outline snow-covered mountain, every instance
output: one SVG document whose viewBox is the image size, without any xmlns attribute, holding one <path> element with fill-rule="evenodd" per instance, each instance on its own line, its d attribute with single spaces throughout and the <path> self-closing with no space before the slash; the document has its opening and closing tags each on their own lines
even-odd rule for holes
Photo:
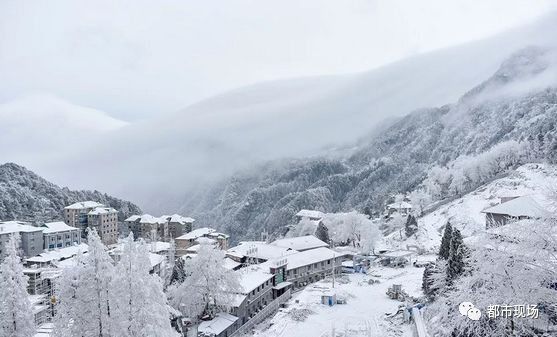
<svg viewBox="0 0 557 337">
<path fill-rule="evenodd" d="M 327 212 L 345 211 L 356 208 L 361 211 L 380 210 L 388 197 L 396 193 L 411 191 L 421 184 L 433 166 L 451 165 L 456 160 L 474 160 L 473 156 L 479 155 L 506 141 L 527 142 L 531 140 L 549 161 L 556 161 L 557 137 L 557 96 L 556 55 L 553 49 L 529 47 L 510 56 L 492 76 L 465 94 L 454 104 L 417 111 L 401 119 L 341 159 L 321 158 L 276 162 L 235 176 L 206 193 L 191 196 L 183 209 L 192 211 L 200 222 L 220 225 L 225 230 L 242 238 L 252 238 L 263 229 L 276 234 L 284 230 L 284 226 L 293 222 L 295 213 L 302 208 L 312 208 Z M 517 164 L 519 160 L 506 163 L 502 161 L 492 174 L 501 173 Z M 467 185 L 469 190 L 484 182 L 480 179 Z"/>
<path fill-rule="evenodd" d="M 67 188 L 63 188 L 51 183 L 23 167 L 13 163 L 0 165 L 0 220 L 17 220 L 37 222 L 62 219 L 62 210 L 66 206 L 79 201 L 93 200 L 115 208 L 120 211 L 119 215 L 120 221 L 132 214 L 141 214 L 140 208 L 130 202 L 118 199 L 98 191 L 72 191 Z"/>
</svg>

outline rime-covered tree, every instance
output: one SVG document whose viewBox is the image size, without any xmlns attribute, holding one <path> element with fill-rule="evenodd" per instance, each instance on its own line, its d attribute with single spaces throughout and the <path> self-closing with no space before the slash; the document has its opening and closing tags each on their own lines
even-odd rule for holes
<svg viewBox="0 0 557 337">
<path fill-rule="evenodd" d="M 161 276 L 165 290 L 172 281 L 172 277 L 173 275 L 176 262 L 176 253 L 175 255 L 176 248 L 174 239 L 172 237 L 169 244 L 169 249 L 166 255 L 166 259 Z"/>
<path fill-rule="evenodd" d="M 11 235 L 5 247 L 4 259 L 0 265 L 0 337 L 29 337 L 34 336 L 35 332 L 34 320 L 32 307 L 28 297 L 27 288 L 28 278 L 24 275 L 21 260 L 18 255 L 19 241 L 19 234 L 16 233 Z"/>
<path fill-rule="evenodd" d="M 451 283 L 464 273 L 465 266 L 465 261 L 466 249 L 463 243 L 463 239 L 461 234 L 458 229 L 453 229 L 451 238 L 450 242 L 449 257 L 447 261 L 447 280 L 450 285 Z"/>
<path fill-rule="evenodd" d="M 59 302 L 55 319 L 55 336 L 108 337 L 113 335 L 111 331 L 112 324 L 110 303 L 111 297 L 117 295 L 111 292 L 110 285 L 114 276 L 114 270 L 113 261 L 106 251 L 106 249 L 95 230 L 90 230 L 88 234 L 88 242 L 89 248 L 88 253 L 79 258 L 75 267 L 64 270 L 61 278 L 56 286 L 57 290 L 56 294 Z"/>
<path fill-rule="evenodd" d="M 407 218 L 407 220 L 405 226 L 405 232 L 407 237 L 409 237 L 415 234 L 418 230 L 418 224 L 416 219 L 413 215 L 409 215 Z"/>
<path fill-rule="evenodd" d="M 444 232 L 442 238 L 438 256 L 441 259 L 448 260 L 450 252 L 450 244 L 452 237 L 453 230 L 451 225 L 449 221 L 445 226 Z"/>
<path fill-rule="evenodd" d="M 151 266 L 149 258 L 149 254 L 146 243 L 142 240 L 134 242 L 132 234 L 123 241 L 123 250 L 115 269 L 116 272 L 111 283 L 110 313 L 113 324 L 112 329 L 112 335 L 124 337 L 157 337 L 177 336 L 170 324 L 170 313 L 163 287 L 163 282 L 159 276 L 149 274 Z"/>
<path fill-rule="evenodd" d="M 203 315 L 213 316 L 217 313 L 223 311 L 227 311 L 233 301 L 235 294 L 240 293 L 242 290 L 239 280 L 238 274 L 224 267 L 224 253 L 208 243 L 202 243 L 196 256 L 185 262 L 186 277 L 183 283 L 170 287 L 168 293 L 171 305 L 185 316 L 195 320 Z"/>
<path fill-rule="evenodd" d="M 186 275 L 185 267 L 185 263 L 184 258 L 180 257 L 176 259 L 172 272 L 171 278 L 170 280 L 170 284 L 180 284 L 184 282 Z"/>
<path fill-rule="evenodd" d="M 324 242 L 329 243 L 329 237 L 328 228 L 322 223 L 324 222 L 319 222 L 319 223 L 315 232 L 315 236 L 320 240 Z"/>
</svg>

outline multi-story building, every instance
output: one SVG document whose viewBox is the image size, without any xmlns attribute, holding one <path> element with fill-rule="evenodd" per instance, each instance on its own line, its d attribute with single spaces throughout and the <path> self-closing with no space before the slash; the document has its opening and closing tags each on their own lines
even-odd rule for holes
<svg viewBox="0 0 557 337">
<path fill-rule="evenodd" d="M 87 227 L 96 229 L 100 237 L 102 242 L 106 245 L 111 245 L 117 243 L 118 233 L 118 211 L 113 208 L 107 207 L 97 207 L 87 213 Z"/>
<path fill-rule="evenodd" d="M 215 241 L 220 249 L 225 250 L 228 248 L 228 242 L 229 236 L 226 234 L 220 233 L 211 228 L 200 228 L 194 230 L 175 239 L 176 247 L 176 256 L 182 256 L 188 253 L 188 249 L 198 244 L 198 240 L 201 238 L 207 238 Z"/>
<path fill-rule="evenodd" d="M 29 223 L 16 221 L 9 221 L 5 222 L 0 222 L 0 259 L 4 252 L 5 246 L 9 240 L 11 235 L 15 233 L 19 233 L 20 239 L 20 247 L 25 257 L 34 256 L 40 254 L 43 250 L 43 229 L 38 227 L 32 226 Z"/>
<path fill-rule="evenodd" d="M 191 218 L 181 216 L 177 214 L 171 215 L 164 215 L 160 217 L 155 217 L 149 214 L 142 215 L 133 215 L 126 219 L 125 222 L 129 231 L 133 233 L 135 238 L 141 238 L 153 240 L 157 240 L 170 241 L 171 238 L 176 238 L 191 231 L 192 224 L 195 220 Z"/>
<path fill-rule="evenodd" d="M 94 201 L 84 201 L 75 203 L 64 208 L 64 222 L 70 226 L 75 227 L 80 229 L 82 237 L 86 237 L 87 233 L 86 229 L 88 226 L 88 213 L 92 211 L 98 207 L 105 207 L 105 205 L 99 203 Z"/>
<path fill-rule="evenodd" d="M 44 249 L 47 250 L 57 249 L 69 247 L 75 245 L 79 245 L 81 242 L 81 237 L 79 228 L 69 226 L 65 223 L 60 221 L 58 222 L 54 222 L 46 223 L 42 226 L 43 232 Z"/>
</svg>

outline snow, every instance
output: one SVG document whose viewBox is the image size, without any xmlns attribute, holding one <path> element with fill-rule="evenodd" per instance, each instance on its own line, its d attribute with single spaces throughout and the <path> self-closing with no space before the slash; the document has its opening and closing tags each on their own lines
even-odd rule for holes
<svg viewBox="0 0 557 337">
<path fill-rule="evenodd" d="M 287 261 L 287 270 L 290 270 L 315 263 L 328 260 L 334 257 L 338 257 L 346 255 L 346 253 L 339 253 L 324 247 L 322 247 L 293 254 L 286 257 Z"/>
<path fill-rule="evenodd" d="M 46 223 L 42 226 L 47 228 L 43 229 L 43 233 L 52 233 L 63 232 L 67 231 L 78 230 L 77 228 L 73 227 L 72 227 L 61 221 L 57 221 L 59 222 L 52 222 Z"/>
<path fill-rule="evenodd" d="M 401 269 L 395 269 L 383 267 L 376 267 L 369 272 L 373 277 L 362 274 L 350 274 L 337 278 L 334 289 L 331 288 L 331 280 L 327 279 L 308 286 L 300 292 L 294 294 L 292 298 L 287 304 L 285 309 L 281 309 L 273 318 L 257 326 L 254 337 L 312 337 L 331 336 L 331 331 L 334 326 L 337 333 L 350 332 L 343 336 L 358 337 L 412 337 L 412 325 L 399 325 L 399 321 L 392 322 L 385 318 L 385 313 L 396 313 L 401 302 L 389 299 L 386 294 L 387 288 L 393 284 L 402 284 L 404 291 L 415 297 L 421 296 L 421 284 L 423 268 L 408 267 Z M 321 304 L 321 295 L 335 293 L 338 297 L 346 298 L 347 304 L 339 304 L 331 307 Z M 295 320 L 296 312 L 301 310 L 308 310 L 312 313 L 303 321 Z M 380 279 L 380 283 L 370 285 L 367 281 L 371 279 Z"/>
<path fill-rule="evenodd" d="M 301 251 L 323 247 L 328 247 L 328 244 L 311 235 L 304 236 L 291 238 L 280 239 L 273 242 L 270 244 L 279 247 L 294 249 L 294 250 Z"/>
<path fill-rule="evenodd" d="M 177 238 L 175 239 L 178 240 L 194 240 L 207 235 L 211 233 L 215 232 L 215 230 L 211 228 L 207 228 L 206 227 L 202 228 L 196 229 Z"/>
<path fill-rule="evenodd" d="M 192 223 L 196 220 L 190 217 L 184 217 L 180 215 L 176 214 L 175 214 L 170 217 L 170 222 L 177 222 L 183 224 L 188 223 Z"/>
<path fill-rule="evenodd" d="M 228 328 L 238 320 L 238 317 L 232 315 L 227 313 L 222 312 L 217 314 L 216 313 L 216 317 L 209 321 L 204 321 L 200 323 L 198 328 L 198 332 L 202 333 L 218 335 Z"/>
<path fill-rule="evenodd" d="M 27 263 L 46 263 L 68 259 L 76 255 L 80 252 L 85 254 L 88 250 L 88 245 L 82 242 L 81 244 L 54 250 L 44 252 L 36 256 L 26 259 Z"/>
<path fill-rule="evenodd" d="M 402 202 L 398 202 L 387 205 L 387 208 L 390 209 L 412 209 L 413 207 L 410 203 L 403 201 Z"/>
<path fill-rule="evenodd" d="M 133 215 L 131 216 L 124 220 L 124 221 L 129 222 L 134 222 L 141 218 L 141 216 L 139 215 Z"/>
<path fill-rule="evenodd" d="M 25 222 L 15 221 L 8 221 L 4 222 L 0 222 L 0 234 L 8 234 L 20 232 L 33 232 L 42 231 L 43 229 L 38 227 L 32 226 Z"/>
<path fill-rule="evenodd" d="M 239 275 L 239 277 L 241 286 L 244 294 L 249 294 L 253 290 L 267 281 L 272 279 L 275 276 L 269 272 L 269 268 L 262 264 L 263 265 L 256 265 L 243 268 L 235 272 Z"/>
<path fill-rule="evenodd" d="M 500 204 L 482 211 L 482 213 L 487 213 L 509 215 L 509 216 L 518 217 L 524 216 L 534 218 L 543 218 L 549 216 L 549 213 L 542 208 L 532 197 L 528 196 L 522 196 Z"/>
<path fill-rule="evenodd" d="M 241 263 L 235 261 L 229 258 L 225 258 L 224 260 L 224 264 L 223 264 L 226 269 L 231 270 L 232 270 L 242 265 L 241 264 Z"/>
<path fill-rule="evenodd" d="M 113 213 L 117 213 L 119 212 L 115 209 L 110 207 L 97 207 L 88 213 L 90 215 L 96 215 Z"/>
<path fill-rule="evenodd" d="M 557 186 L 557 166 L 531 163 L 523 165 L 511 172 L 506 176 L 493 181 L 460 198 L 442 205 L 433 211 L 418 219 L 418 231 L 414 237 L 406 239 L 404 235 L 402 241 L 400 234 L 396 232 L 387 237 L 379 244 L 406 250 L 408 246 L 416 246 L 431 252 L 436 252 L 440 244 L 443 228 L 449 220 L 451 225 L 461 231 L 465 238 L 485 231 L 485 214 L 481 212 L 500 203 L 500 197 L 511 196 L 528 196 L 543 208 L 551 212 L 555 212 L 555 206 L 551 204 L 545 192 L 549 192 L 553 186 Z"/>
<path fill-rule="evenodd" d="M 243 241 L 237 246 L 231 248 L 227 250 L 227 254 L 229 254 L 232 256 L 241 257 L 246 256 L 252 258 L 256 258 L 266 260 L 274 259 L 294 253 L 297 253 L 297 251 L 289 248 L 281 247 L 263 242 L 259 241 Z"/>
<path fill-rule="evenodd" d="M 304 218 L 316 218 L 320 219 L 323 218 L 324 215 L 325 214 L 319 211 L 313 210 L 301 209 L 296 215 L 296 216 Z"/>
<path fill-rule="evenodd" d="M 82 202 L 77 202 L 68 206 L 65 207 L 65 209 L 83 209 L 100 207 L 104 207 L 105 205 L 99 203 L 94 201 L 84 201 Z"/>
</svg>

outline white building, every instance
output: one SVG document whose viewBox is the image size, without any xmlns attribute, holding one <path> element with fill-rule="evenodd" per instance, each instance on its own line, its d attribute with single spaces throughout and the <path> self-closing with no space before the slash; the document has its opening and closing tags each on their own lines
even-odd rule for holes
<svg viewBox="0 0 557 337">
<path fill-rule="evenodd" d="M 303 236 L 297 237 L 280 239 L 273 242 L 270 244 L 275 246 L 295 250 L 300 252 L 304 251 L 318 248 L 323 247 L 328 247 L 328 244 L 320 240 L 316 237 L 312 235 Z"/>
<path fill-rule="evenodd" d="M 46 223 L 42 226 L 43 230 L 44 250 L 50 250 L 64 248 L 73 246 L 81 244 L 81 238 L 80 231 L 77 227 L 72 227 L 61 221 L 57 222 L 52 222 Z"/>
<path fill-rule="evenodd" d="M 0 256 L 1 258 L 5 246 L 13 234 L 18 233 L 20 237 L 20 247 L 25 257 L 37 255 L 43 251 L 43 229 L 38 227 L 33 226 L 26 222 L 14 221 L 7 221 L 5 222 L 0 222 Z"/>
</svg>

